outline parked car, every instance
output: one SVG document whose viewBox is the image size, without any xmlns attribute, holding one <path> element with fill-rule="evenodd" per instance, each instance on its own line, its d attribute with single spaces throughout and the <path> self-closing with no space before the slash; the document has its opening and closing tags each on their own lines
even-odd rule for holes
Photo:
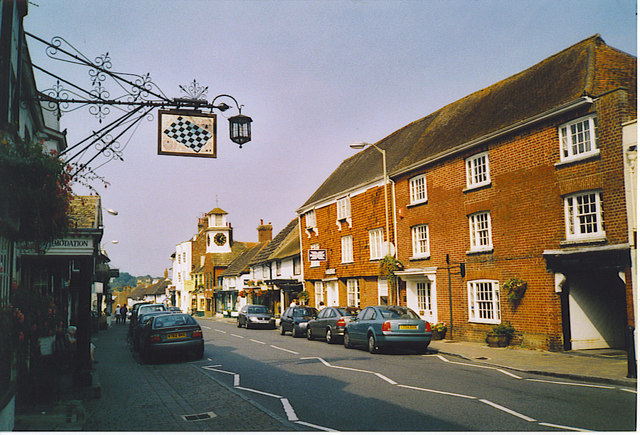
<svg viewBox="0 0 640 435">
<path fill-rule="evenodd" d="M 171 311 L 160 311 L 155 311 L 138 315 L 137 318 L 136 324 L 133 328 L 132 333 L 132 341 L 134 350 L 137 351 L 140 349 L 140 341 L 141 333 L 144 328 L 146 323 L 154 316 L 171 314 Z"/>
<path fill-rule="evenodd" d="M 327 343 L 333 343 L 343 337 L 346 324 L 354 320 L 360 311 L 359 307 L 326 307 L 319 312 L 316 319 L 310 320 L 307 327 L 307 338 L 311 340 L 317 337 L 323 337 Z"/>
<path fill-rule="evenodd" d="M 140 304 L 135 304 L 132 311 L 132 315 L 130 319 L 128 335 L 129 338 L 133 338 L 133 332 L 138 323 L 138 318 L 142 315 L 148 313 L 159 311 L 167 311 L 166 306 L 162 304 L 142 303 Z"/>
<path fill-rule="evenodd" d="M 204 351 L 204 342 L 201 327 L 191 315 L 180 313 L 169 313 L 165 315 L 152 316 L 145 324 L 140 334 L 140 353 L 143 360 L 148 361 L 160 355 L 170 353 L 184 354 L 193 353 L 196 359 L 202 359 Z"/>
<path fill-rule="evenodd" d="M 430 343 L 432 334 L 430 324 L 421 319 L 414 311 L 407 307 L 399 306 L 370 306 L 362 310 L 354 321 L 347 323 L 344 334 L 344 346 L 349 349 L 357 345 L 366 345 L 370 353 L 374 353 L 381 349 L 389 347 L 410 347 L 421 353 L 425 353 Z"/>
<path fill-rule="evenodd" d="M 313 319 L 317 316 L 317 308 L 306 306 L 294 306 L 286 309 L 281 318 L 280 327 L 280 332 L 282 336 L 287 332 L 291 332 L 293 337 L 303 336 L 306 334 L 307 322 Z"/>
<path fill-rule="evenodd" d="M 267 327 L 271 329 L 276 329 L 275 319 L 268 307 L 261 305 L 245 305 L 239 310 L 237 320 L 237 326 L 240 327 L 244 326 L 248 329 L 255 326 L 256 327 L 260 326 Z"/>
</svg>

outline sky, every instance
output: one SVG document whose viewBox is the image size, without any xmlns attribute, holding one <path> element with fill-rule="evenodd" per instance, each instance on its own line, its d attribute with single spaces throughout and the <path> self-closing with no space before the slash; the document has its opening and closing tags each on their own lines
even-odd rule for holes
<svg viewBox="0 0 640 435">
<path fill-rule="evenodd" d="M 177 245 L 195 235 L 198 218 L 218 206 L 226 211 L 237 241 L 257 242 L 259 221 L 272 224 L 274 236 L 296 217 L 296 211 L 343 160 L 356 153 L 348 144 L 363 141 L 372 143 L 458 99 L 519 72 L 596 33 L 609 45 L 637 56 L 637 3 L 630 0 L 481 0 L 333 0 L 283 1 L 263 0 L 30 0 L 25 30 L 47 41 L 58 35 L 91 60 L 108 52 L 114 72 L 148 74 L 168 97 L 185 97 L 179 88 L 195 81 L 208 88 L 208 101 L 220 94 L 230 94 L 243 106 L 242 113 L 253 118 L 252 139 L 241 148 L 229 140 L 227 118 L 238 113 L 232 109 L 218 116 L 218 158 L 206 159 L 157 155 L 157 114 L 139 124 L 120 140 L 124 162 L 116 159 L 95 170 L 109 185 L 97 182 L 92 186 L 102 198 L 103 207 L 118 211 L 117 217 L 105 212 L 103 244 L 113 267 L 133 275 L 162 276 Z M 92 88 L 88 69 L 46 57 L 44 46 L 29 38 L 28 43 L 33 63 L 85 88 Z M 116 109 L 101 125 L 84 107 L 65 114 L 60 121 L 72 146 L 120 115 Z M 52 87 L 56 80 L 39 72 L 36 76 L 39 91 Z M 75 184 L 76 194 L 88 194 L 85 187 Z"/>
</svg>

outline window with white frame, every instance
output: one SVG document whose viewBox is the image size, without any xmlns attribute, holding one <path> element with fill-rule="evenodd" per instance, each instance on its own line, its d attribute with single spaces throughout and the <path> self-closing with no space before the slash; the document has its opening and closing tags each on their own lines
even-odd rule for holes
<svg viewBox="0 0 640 435">
<path fill-rule="evenodd" d="M 316 227 L 317 223 L 316 222 L 316 215 L 315 210 L 311 210 L 306 213 L 305 214 L 305 222 L 306 228 L 312 228 Z"/>
<path fill-rule="evenodd" d="M 477 280 L 468 282 L 469 318 L 470 322 L 489 323 L 500 323 L 501 318 L 500 311 L 500 305 L 499 282 L 494 280 Z"/>
<path fill-rule="evenodd" d="M 466 159 L 467 188 L 474 188 L 489 184 L 491 182 L 490 178 L 489 167 L 488 152 L 483 152 Z"/>
<path fill-rule="evenodd" d="M 359 307 L 360 303 L 360 298 L 359 281 L 356 279 L 347 279 L 347 305 L 352 306 Z"/>
<path fill-rule="evenodd" d="M 415 204 L 422 203 L 427 201 L 426 182 L 426 178 L 424 174 L 414 177 L 409 180 L 410 200 L 410 204 Z"/>
<path fill-rule="evenodd" d="M 469 216 L 470 236 L 471 251 L 484 251 L 492 249 L 491 222 L 490 212 L 486 211 L 473 214 Z"/>
<path fill-rule="evenodd" d="M 411 231 L 412 233 L 413 257 L 427 257 L 430 255 L 429 242 L 429 236 L 428 225 L 425 224 L 412 227 Z"/>
<path fill-rule="evenodd" d="M 595 115 L 590 115 L 564 124 L 559 127 L 559 132 L 561 161 L 568 160 L 572 160 L 590 156 L 598 153 L 597 128 L 597 119 Z"/>
<path fill-rule="evenodd" d="M 313 243 L 315 244 L 311 244 L 310 247 L 311 250 L 315 250 L 320 249 L 320 244 L 318 243 Z M 319 267 L 320 265 L 320 261 L 310 261 L 310 267 Z"/>
<path fill-rule="evenodd" d="M 340 220 L 347 219 L 351 217 L 351 212 L 350 197 L 348 196 L 343 198 L 338 199 L 337 204 L 337 219 Z"/>
<path fill-rule="evenodd" d="M 564 198 L 565 210 L 566 236 L 568 240 L 601 238 L 605 237 L 605 233 L 602 202 L 602 191 L 587 191 L 569 195 Z"/>
<path fill-rule="evenodd" d="M 282 261 L 280 260 L 276 260 L 276 274 L 277 276 L 281 276 L 282 274 Z"/>
<path fill-rule="evenodd" d="M 431 282 L 426 282 L 417 282 L 416 285 L 418 304 L 418 308 L 423 311 L 432 311 L 431 300 Z"/>
<path fill-rule="evenodd" d="M 369 231 L 369 236 L 370 258 L 371 260 L 380 259 L 383 257 L 383 228 L 373 230 Z"/>
<path fill-rule="evenodd" d="M 353 256 L 353 239 L 351 235 L 341 237 L 341 263 L 351 263 L 354 261 Z"/>
<path fill-rule="evenodd" d="M 323 282 L 321 281 L 315 281 L 314 283 L 315 295 L 315 303 L 316 307 L 319 307 L 320 302 L 324 302 L 324 295 L 323 291 L 324 289 Z"/>
<path fill-rule="evenodd" d="M 296 276 L 301 274 L 301 258 L 298 256 L 297 256 L 293 258 L 293 272 L 295 276 Z"/>
</svg>

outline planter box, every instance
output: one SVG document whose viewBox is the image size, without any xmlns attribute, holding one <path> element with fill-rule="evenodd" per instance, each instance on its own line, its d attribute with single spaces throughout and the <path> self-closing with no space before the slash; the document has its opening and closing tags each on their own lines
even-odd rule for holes
<svg viewBox="0 0 640 435">
<path fill-rule="evenodd" d="M 446 334 L 446 330 L 444 331 L 433 331 L 432 334 L 432 340 L 441 340 L 445 338 Z"/>
<path fill-rule="evenodd" d="M 507 347 L 509 343 L 509 336 L 502 334 L 488 334 L 487 337 L 486 341 L 487 341 L 489 347 Z"/>
</svg>

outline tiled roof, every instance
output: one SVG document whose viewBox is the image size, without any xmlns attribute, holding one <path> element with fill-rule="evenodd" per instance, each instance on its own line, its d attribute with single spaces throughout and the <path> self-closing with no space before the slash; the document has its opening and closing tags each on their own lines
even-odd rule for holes
<svg viewBox="0 0 640 435">
<path fill-rule="evenodd" d="M 595 97 L 612 89 L 623 87 L 629 90 L 631 108 L 636 105 L 636 58 L 606 45 L 599 35 L 594 35 L 564 50 L 521 72 L 448 105 L 433 113 L 408 125 L 393 133 L 375 144 L 380 148 L 386 150 L 388 174 L 392 174 L 437 157 L 460 146 L 485 137 L 490 134 L 587 96 Z M 370 147 L 344 161 L 311 196 L 297 212 L 302 212 L 315 204 L 338 196 L 359 186 L 363 186 L 382 178 L 382 165 L 380 152 Z"/>
<path fill-rule="evenodd" d="M 249 271 L 249 265 L 252 260 L 269 242 L 262 242 L 264 243 L 259 243 L 252 247 L 246 250 L 244 253 L 234 260 L 220 276 L 238 276 Z"/>
<path fill-rule="evenodd" d="M 216 214 L 228 214 L 227 212 L 222 209 L 218 207 L 215 208 L 211 210 L 211 211 L 207 213 L 207 215 Z"/>
<path fill-rule="evenodd" d="M 101 202 L 99 196 L 73 196 L 70 205 L 70 210 L 68 218 L 69 222 L 69 227 L 72 229 L 96 229 L 102 226 Z"/>
<path fill-rule="evenodd" d="M 299 219 L 295 218 L 282 230 L 277 234 L 259 254 L 254 257 L 250 264 L 251 265 L 262 263 L 268 260 L 271 256 L 293 232 L 295 236 L 299 236 L 298 229 L 298 220 Z"/>
<path fill-rule="evenodd" d="M 171 281 L 167 279 L 163 279 L 147 287 L 143 293 L 145 295 L 161 295 L 165 294 L 167 287 L 171 285 Z"/>
</svg>

